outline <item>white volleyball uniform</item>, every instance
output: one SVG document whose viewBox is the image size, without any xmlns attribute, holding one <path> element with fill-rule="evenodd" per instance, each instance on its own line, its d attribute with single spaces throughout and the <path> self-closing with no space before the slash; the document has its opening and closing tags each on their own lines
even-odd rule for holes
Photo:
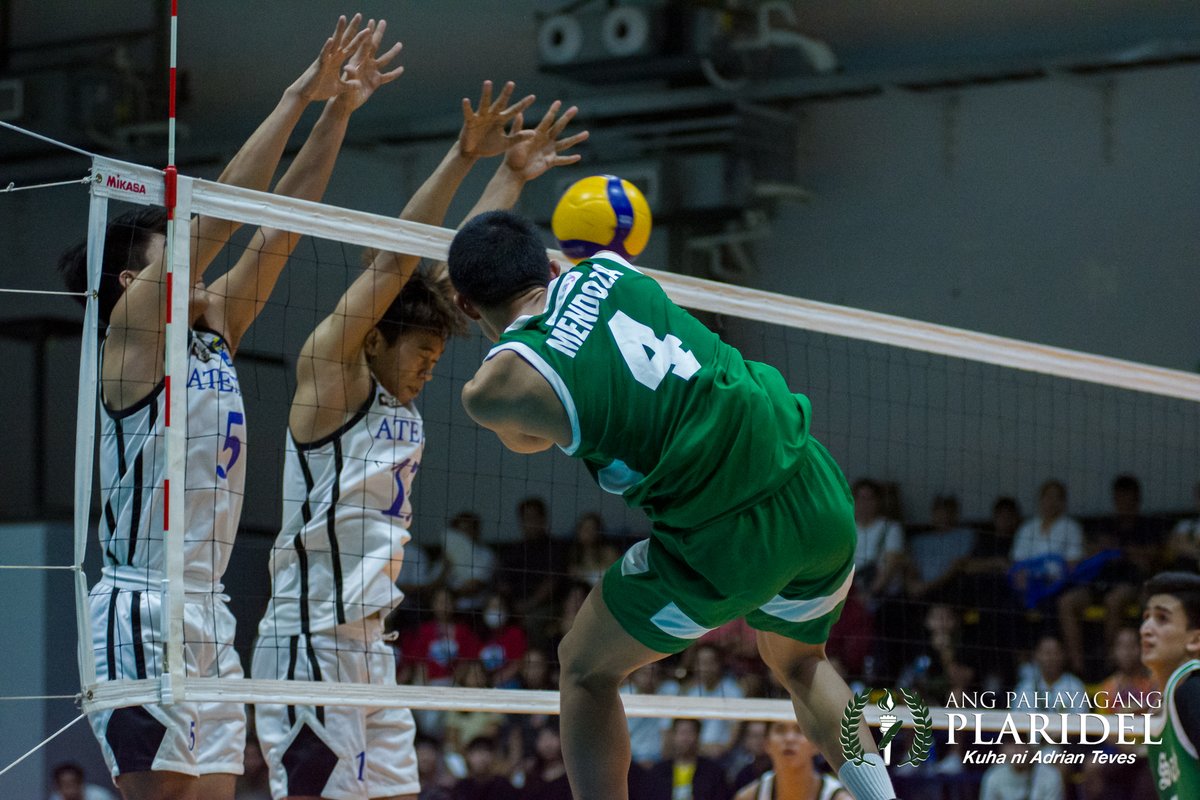
<svg viewBox="0 0 1200 800">
<path fill-rule="evenodd" d="M 103 402 L 100 459 L 102 513 L 99 528 L 103 564 L 101 580 L 90 591 L 89 608 L 98 681 L 157 678 L 162 674 L 166 622 L 162 584 L 165 566 L 163 481 L 166 476 L 166 395 L 161 384 L 150 395 L 130 408 L 114 413 Z M 233 648 L 235 623 L 220 581 L 233 548 L 242 507 L 246 452 L 245 414 L 237 376 L 227 345 L 217 333 L 191 331 L 185 388 L 187 396 L 184 535 L 184 650 L 187 674 L 192 677 L 242 678 L 241 662 Z M 241 773 L 245 736 L 245 708 L 240 703 L 179 703 L 168 706 L 150 705 L 99 712 L 88 716 L 113 776 L 130 772 L 164 770 L 188 774 Z"/>
<path fill-rule="evenodd" d="M 376 383 L 366 404 L 337 431 L 316 442 L 300 445 L 288 436 L 283 488 L 283 526 L 271 554 L 272 596 L 260 625 L 252 666 L 253 678 L 341 681 L 395 685 L 394 649 L 383 639 L 383 619 L 404 597 L 396 585 L 412 518 L 410 495 L 425 444 L 421 416 L 412 405 L 403 405 Z M 309 795 L 345 800 L 415 793 L 419 791 L 414 744 L 415 729 L 410 711 L 396 708 L 257 705 L 256 730 L 271 773 L 272 796 Z"/>
<path fill-rule="evenodd" d="M 817 800 L 830 800 L 838 790 L 845 790 L 843 785 L 833 776 L 826 774 L 821 774 L 821 784 Z M 775 772 L 768 771 L 761 776 L 756 800 L 774 800 L 774 794 Z"/>
</svg>

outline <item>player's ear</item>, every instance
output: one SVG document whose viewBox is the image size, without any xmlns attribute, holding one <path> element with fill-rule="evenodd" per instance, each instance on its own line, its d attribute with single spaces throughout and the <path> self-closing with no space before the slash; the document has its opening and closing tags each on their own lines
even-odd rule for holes
<svg viewBox="0 0 1200 800">
<path fill-rule="evenodd" d="M 382 335 L 377 327 L 373 327 L 367 334 L 364 340 L 363 351 L 367 357 L 374 357 L 384 345 L 385 343 Z"/>
<path fill-rule="evenodd" d="M 1200 629 L 1194 628 L 1190 628 L 1187 632 L 1187 636 L 1185 644 L 1186 651 L 1191 658 L 1200 658 Z"/>
<path fill-rule="evenodd" d="M 455 291 L 454 300 L 455 304 L 464 315 L 473 320 L 478 321 L 481 317 L 479 311 L 471 302 L 471 301 L 459 293 Z"/>
<path fill-rule="evenodd" d="M 137 277 L 138 273 L 137 271 L 125 269 L 120 272 L 117 277 L 119 283 L 123 289 L 127 289 L 132 281 Z"/>
<path fill-rule="evenodd" d="M 562 273 L 563 269 L 561 264 L 554 260 L 549 260 L 549 269 L 550 279 L 552 280 L 558 277 Z"/>
</svg>

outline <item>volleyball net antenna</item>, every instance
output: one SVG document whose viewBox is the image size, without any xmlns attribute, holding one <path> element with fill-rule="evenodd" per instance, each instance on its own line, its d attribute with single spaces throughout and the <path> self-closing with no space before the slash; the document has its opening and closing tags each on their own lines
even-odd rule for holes
<svg viewBox="0 0 1200 800">
<path fill-rule="evenodd" d="M 964 520 L 985 521 L 997 496 L 1013 496 L 1032 515 L 1039 485 L 1053 477 L 1071 488 L 1071 508 L 1102 510 L 1113 475 L 1132 472 L 1153 487 L 1146 502 L 1173 509 L 1187 502 L 1200 467 L 1200 376 L 646 269 L 680 305 L 696 311 L 748 357 L 774 364 L 813 404 L 812 433 L 831 450 L 851 480 L 867 475 L 897 487 L 912 519 L 925 520 L 925 505 L 952 497 Z M 177 176 L 165 370 L 169 413 L 176 422 L 187 417 L 185 385 L 205 377 L 188 374 L 189 239 L 197 216 L 303 235 L 271 302 L 238 351 L 249 431 L 222 452 L 235 459 L 244 443 L 252 451 L 240 548 L 260 594 L 235 598 L 243 663 L 268 596 L 268 545 L 278 527 L 288 408 L 294 391 L 294 354 L 360 269 L 361 251 L 391 251 L 441 261 L 454 231 Z M 168 616 L 162 661 L 146 664 L 142 680 L 98 680 L 83 564 L 91 540 L 99 322 L 94 298 L 88 303 L 81 363 L 75 486 L 75 564 L 83 711 L 90 712 L 136 704 L 199 701 L 407 707 L 416 710 L 558 713 L 556 691 L 494 688 L 449 669 L 432 678 L 423 652 L 399 645 L 400 672 L 419 684 L 388 687 L 358 683 L 191 677 L 186 668 L 184 633 L 184 537 L 167 533 L 162 606 Z M 406 562 L 419 573 L 445 570 L 447 519 L 468 511 L 497 548 L 518 552 L 516 507 L 526 497 L 547 502 L 551 527 L 559 530 L 596 511 L 613 539 L 626 544 L 649 530 L 645 518 L 599 490 L 579 464 L 560 455 L 512 456 L 463 414 L 457 397 L 487 348 L 475 332 L 452 340 L 420 400 L 428 445 L 414 493 Z M 1005 724 L 1004 672 L 989 673 L 985 665 L 1005 663 L 1014 679 L 1034 645 L 1037 624 L 1053 625 L 1053 613 L 1035 601 L 1016 609 L 996 607 L 991 586 L 960 574 L 958 595 L 902 607 L 902 618 L 843 616 L 829 647 L 855 688 L 892 687 L 923 677 L 904 666 L 919 663 L 930 627 L 921 621 L 933 606 L 949 607 L 958 639 L 980 667 L 968 686 L 991 688 L 1002 704 L 981 714 L 983 728 L 996 730 Z M 162 206 L 166 201 L 162 171 L 100 157 L 93 159 L 88 244 L 89 288 L 98 288 L 110 205 Z M 768 679 L 749 677 L 744 697 L 693 697 L 635 694 L 625 696 L 629 716 L 792 720 L 794 711 Z M 500 575 L 514 604 L 535 579 L 558 579 L 557 607 L 536 624 L 545 635 L 542 650 L 554 670 L 553 643 L 580 599 L 570 594 L 589 577 L 562 561 Z M 188 462 L 185 427 L 175 424 L 166 433 L 167 478 L 152 512 L 164 514 L 167 531 L 183 531 Z M 935 529 L 924 544 L 918 531 L 908 547 L 916 580 L 931 583 L 930 562 L 970 556 L 969 536 L 939 536 Z M 433 581 L 417 580 L 396 619 L 401 635 L 429 620 Z M 927 698 L 935 728 L 956 724 L 944 695 Z M 458 620 L 482 628 L 484 604 L 459 597 Z M 1106 651 L 1089 632 L 1088 657 L 1102 663 Z M 1090 723 L 1062 718 L 1048 724 L 1075 730 Z M 887 670 L 878 663 L 890 649 L 896 656 Z M 872 703 L 863 713 L 874 723 L 880 712 Z"/>
</svg>

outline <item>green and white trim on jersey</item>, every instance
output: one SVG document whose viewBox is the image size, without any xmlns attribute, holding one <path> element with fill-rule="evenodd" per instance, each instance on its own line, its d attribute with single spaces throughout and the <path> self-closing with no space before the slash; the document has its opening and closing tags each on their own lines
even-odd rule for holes
<svg viewBox="0 0 1200 800">
<path fill-rule="evenodd" d="M 1181 723 L 1175 701 L 1175 692 L 1180 684 L 1200 670 L 1200 660 L 1192 659 L 1179 666 L 1169 678 L 1163 692 L 1164 715 L 1159 721 L 1162 727 L 1160 735 L 1155 737 L 1160 744 L 1148 744 L 1149 762 L 1159 797 L 1163 800 L 1182 800 L 1200 797 L 1200 753 L 1195 742 L 1191 741 Z"/>
<path fill-rule="evenodd" d="M 572 433 L 571 443 L 566 447 L 559 446 L 561 450 L 568 455 L 573 455 L 578 448 L 581 440 L 579 421 L 574 400 L 569 389 L 559 375 L 543 358 L 527 345 L 522 342 L 508 342 L 495 346 L 483 360 L 490 360 L 500 353 L 506 351 L 514 352 L 541 374 L 554 390 L 568 417 Z M 515 325 L 527 318 L 520 318 Z"/>
</svg>

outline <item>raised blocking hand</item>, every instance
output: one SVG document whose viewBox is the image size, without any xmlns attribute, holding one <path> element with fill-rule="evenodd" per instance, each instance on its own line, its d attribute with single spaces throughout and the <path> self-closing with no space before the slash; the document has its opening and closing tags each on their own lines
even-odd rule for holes
<svg viewBox="0 0 1200 800">
<path fill-rule="evenodd" d="M 478 110 L 473 109 L 469 99 L 463 97 L 462 104 L 464 122 L 459 137 L 459 149 L 463 156 L 473 158 L 490 157 L 504 152 L 514 143 L 514 138 L 532 138 L 526 134 L 505 133 L 505 127 L 533 102 L 535 98 L 532 94 L 509 106 L 508 104 L 516 85 L 511 81 L 507 82 L 494 102 L 492 100 L 492 81 L 484 81 Z"/>
<path fill-rule="evenodd" d="M 558 139 L 578 110 L 574 105 L 558 116 L 558 112 L 561 107 L 561 101 L 555 100 L 537 126 L 531 131 L 522 131 L 523 119 L 521 114 L 516 114 L 509 135 L 512 142 L 505 154 L 505 163 L 512 171 L 526 181 L 533 180 L 552 168 L 578 162 L 581 154 L 562 155 L 565 151 L 586 140 L 590 134 L 586 130 L 563 139 Z M 532 137 L 518 138 L 521 133 L 532 133 Z"/>
<path fill-rule="evenodd" d="M 377 56 L 387 25 L 386 20 L 379 20 L 378 25 L 371 20 L 364 32 L 371 34 L 361 41 L 343 72 L 344 90 L 337 96 L 352 110 L 359 108 L 367 101 L 378 87 L 393 81 L 403 73 L 404 68 L 400 66 L 388 72 L 380 72 L 401 52 L 402 44 L 397 41 L 386 53 Z"/>
<path fill-rule="evenodd" d="M 362 22 L 362 14 L 356 14 L 348 23 L 344 15 L 339 17 L 334 33 L 324 44 L 317 58 L 293 84 L 292 88 L 307 102 L 327 100 L 345 91 L 348 87 L 342 75 L 343 67 L 364 41 L 368 39 L 372 32 L 370 28 L 358 29 Z"/>
</svg>

